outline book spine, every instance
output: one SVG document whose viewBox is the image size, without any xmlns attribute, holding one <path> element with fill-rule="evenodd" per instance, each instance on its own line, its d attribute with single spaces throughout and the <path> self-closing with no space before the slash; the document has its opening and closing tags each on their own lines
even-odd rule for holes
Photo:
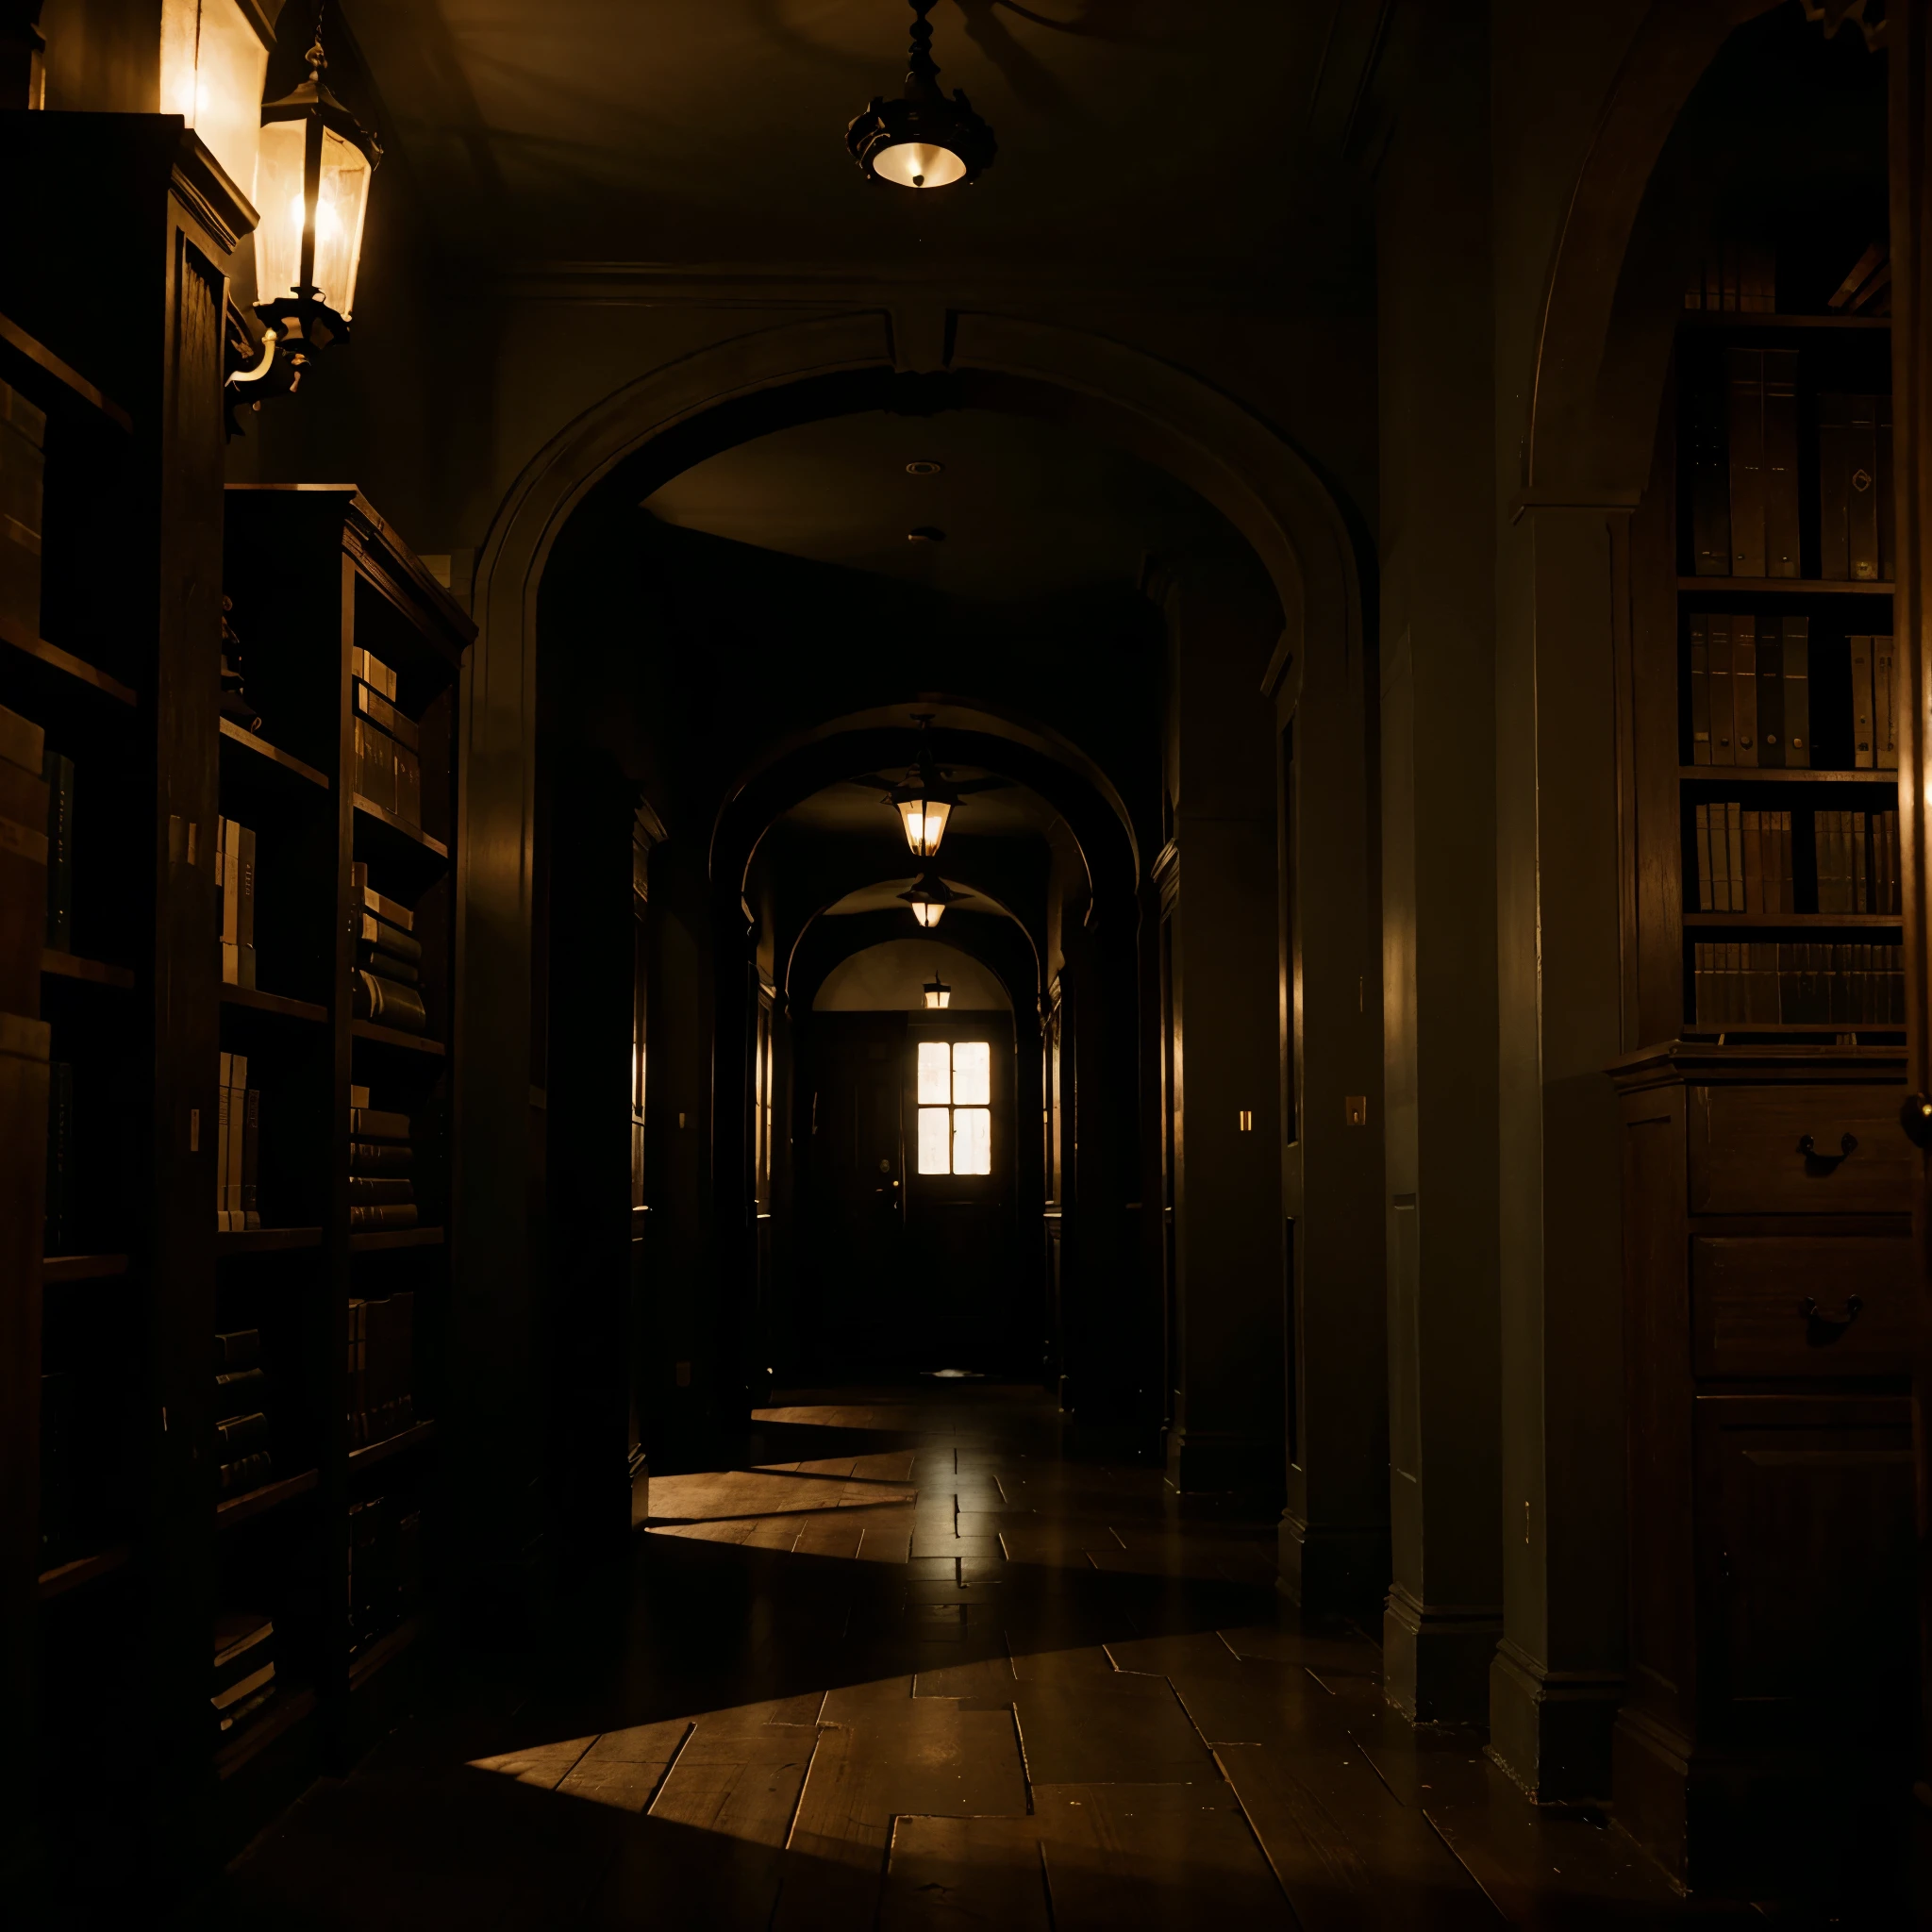
<svg viewBox="0 0 1932 1932">
<path fill-rule="evenodd" d="M 1694 613 L 1690 619 L 1690 763 L 1707 766 L 1711 761 L 1709 666 L 1707 625 L 1704 613 Z"/>
<path fill-rule="evenodd" d="M 48 789 L 46 908 L 45 946 L 64 953 L 73 951 L 74 875 L 74 830 L 75 770 L 72 758 L 51 752 L 46 755 L 43 774 Z"/>
<path fill-rule="evenodd" d="M 1759 766 L 1782 768 L 1786 762 L 1783 730 L 1783 675 L 1781 636 L 1777 620 L 1766 619 L 1757 636 L 1757 716 Z"/>
<path fill-rule="evenodd" d="M 1877 479 L 1876 531 L 1879 577 L 1891 582 L 1895 577 L 1896 518 L 1894 456 L 1892 423 L 1892 399 L 1890 394 L 1874 397 L 1874 436 Z"/>
<path fill-rule="evenodd" d="M 1808 713 L 1808 617 L 1787 617 L 1782 620 L 1782 648 L 1784 681 L 1782 719 L 1785 741 L 1785 763 L 1788 768 L 1808 768 L 1812 762 Z"/>
<path fill-rule="evenodd" d="M 273 1468 L 271 1455 L 266 1451 L 257 1451 L 221 1464 L 219 1474 L 220 1492 L 224 1495 L 239 1495 L 266 1485 L 272 1478 Z"/>
<path fill-rule="evenodd" d="M 227 1180 L 231 1132 L 232 1072 L 232 1055 L 225 1051 L 220 1056 L 216 1152 L 217 1232 L 230 1232 L 233 1224 L 227 1200 Z"/>
<path fill-rule="evenodd" d="M 1709 701 L 1712 765 L 1730 766 L 1737 762 L 1735 741 L 1735 710 L 1732 691 L 1732 633 L 1730 617 L 1724 614 L 1711 614 L 1707 620 Z"/>
<path fill-rule="evenodd" d="M 1728 910 L 1744 911 L 1743 890 L 1742 811 L 1740 801 L 1725 803 L 1727 846 Z"/>
<path fill-rule="evenodd" d="M 1697 885 L 1696 910 L 1707 912 L 1713 910 L 1710 827 L 1710 808 L 1699 802 L 1694 808 L 1694 829 Z"/>
<path fill-rule="evenodd" d="M 1849 639 L 1855 763 L 1855 769 L 1873 769 L 1874 755 L 1873 658 L 1873 639 L 1869 636 L 1855 636 Z"/>
<path fill-rule="evenodd" d="M 230 1417 L 216 1424 L 217 1445 L 222 1460 L 228 1461 L 268 1447 L 269 1423 L 265 1413 L 258 1410 L 251 1413 Z"/>
<path fill-rule="evenodd" d="M 418 1208 L 413 1202 L 368 1203 L 352 1203 L 349 1211 L 349 1224 L 352 1229 L 388 1229 L 410 1227 L 417 1224 Z"/>
<path fill-rule="evenodd" d="M 1755 618 L 1745 613 L 1732 618 L 1732 688 L 1735 715 L 1735 762 L 1740 766 L 1755 767 L 1759 763 L 1757 717 L 1757 672 Z"/>
<path fill-rule="evenodd" d="M 263 1225 L 258 1204 L 259 1112 L 260 1091 L 252 1087 L 245 1090 L 244 1099 L 241 1201 L 243 1226 L 248 1229 L 258 1229 Z"/>
<path fill-rule="evenodd" d="M 1896 770 L 1898 765 L 1895 680 L 1896 661 L 1894 639 L 1890 636 L 1875 636 L 1872 639 L 1874 744 L 1874 767 L 1879 770 Z"/>
<path fill-rule="evenodd" d="M 239 971 L 237 984 L 252 990 L 256 985 L 255 912 L 257 834 L 253 828 L 238 825 L 239 844 L 238 926 Z"/>
<path fill-rule="evenodd" d="M 1760 578 L 1766 575 L 1765 527 L 1763 353 L 1757 350 L 1733 349 L 1725 351 L 1732 576 Z"/>
<path fill-rule="evenodd" d="M 1763 910 L 1763 873 L 1761 854 L 1760 813 L 1753 808 L 1742 811 L 1743 911 L 1759 912 Z"/>
<path fill-rule="evenodd" d="M 1774 578 L 1797 578 L 1801 575 L 1800 546 L 1798 425 L 1797 417 L 1797 352 L 1790 350 L 1763 351 L 1763 473 L 1766 575 Z"/>
<path fill-rule="evenodd" d="M 1713 388 L 1697 394 L 1693 404 L 1690 433 L 1693 570 L 1698 575 L 1724 576 L 1730 575 L 1731 548 L 1729 489 L 1724 442 L 1725 396 L 1722 391 Z"/>
<path fill-rule="evenodd" d="M 1872 909 L 1869 899 L 1867 841 L 1867 813 L 1854 811 L 1850 816 L 1849 837 L 1851 863 L 1851 910 L 1857 913 L 1866 913 Z"/>
<path fill-rule="evenodd" d="M 413 1150 L 407 1142 L 357 1141 L 350 1144 L 350 1169 L 352 1174 L 383 1174 L 406 1172 L 413 1163 Z"/>
<path fill-rule="evenodd" d="M 1818 398 L 1821 579 L 1835 581 L 1847 579 L 1850 575 L 1848 535 L 1850 458 L 1848 397 L 1840 392 L 1821 392 Z"/>
<path fill-rule="evenodd" d="M 1878 574 L 1877 535 L 1877 461 L 1875 442 L 1875 399 L 1868 395 L 1847 396 L 1848 518 L 1847 523 L 1848 576 L 1853 580 L 1876 580 Z"/>
</svg>

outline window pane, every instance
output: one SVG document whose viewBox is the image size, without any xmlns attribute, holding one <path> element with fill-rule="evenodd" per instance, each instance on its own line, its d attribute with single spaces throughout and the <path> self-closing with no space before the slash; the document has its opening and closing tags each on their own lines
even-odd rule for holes
<svg viewBox="0 0 1932 1932">
<path fill-rule="evenodd" d="M 922 1105 L 944 1105 L 952 1098 L 949 1068 L 949 1050 L 945 1042 L 924 1041 L 918 1045 L 918 1102 Z M 942 1165 L 937 1172 L 946 1172 Z"/>
<path fill-rule="evenodd" d="M 954 1042 L 952 1049 L 954 1091 L 951 1098 L 958 1105 L 984 1106 L 990 1104 L 990 1045 L 986 1042 Z"/>
<path fill-rule="evenodd" d="M 950 1172 L 948 1140 L 949 1112 L 945 1107 L 922 1108 L 918 1110 L 918 1172 L 922 1174 L 943 1174 Z"/>
<path fill-rule="evenodd" d="M 987 1174 L 991 1173 L 990 1143 L 990 1109 L 982 1108 L 960 1108 L 954 1112 L 953 1172 L 959 1174 Z"/>
</svg>

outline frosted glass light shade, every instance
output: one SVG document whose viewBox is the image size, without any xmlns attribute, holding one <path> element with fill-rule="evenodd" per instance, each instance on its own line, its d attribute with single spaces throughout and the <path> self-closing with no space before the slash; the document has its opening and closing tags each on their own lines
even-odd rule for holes
<svg viewBox="0 0 1932 1932">
<path fill-rule="evenodd" d="M 273 301 L 301 291 L 303 234 L 307 212 L 306 151 L 310 124 L 305 119 L 271 121 L 262 126 L 257 177 L 261 220 L 256 235 L 258 300 Z M 320 173 L 315 209 L 313 284 L 316 297 L 347 320 L 352 315 L 372 173 L 369 158 L 351 142 L 325 125 L 320 129 Z"/>
<path fill-rule="evenodd" d="M 945 909 L 943 905 L 928 903 L 914 903 L 911 908 L 915 919 L 921 926 L 929 929 L 937 926 Z"/>
<path fill-rule="evenodd" d="M 910 850 L 915 857 L 928 858 L 938 855 L 952 808 L 951 803 L 921 798 L 898 801 L 897 808 Z"/>
<path fill-rule="evenodd" d="M 924 1003 L 927 1009 L 944 1009 L 949 1008 L 951 990 L 950 986 L 937 979 L 924 986 Z"/>
<path fill-rule="evenodd" d="M 917 141 L 906 141 L 874 151 L 870 160 L 874 174 L 879 178 L 915 189 L 928 189 L 947 186 L 962 178 L 968 171 L 964 159 L 949 148 Z"/>
</svg>

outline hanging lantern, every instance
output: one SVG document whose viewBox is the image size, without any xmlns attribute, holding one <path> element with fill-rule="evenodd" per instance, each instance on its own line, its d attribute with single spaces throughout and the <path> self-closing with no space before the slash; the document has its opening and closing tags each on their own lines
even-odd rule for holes
<svg viewBox="0 0 1932 1932">
<path fill-rule="evenodd" d="M 901 781 L 872 774 L 851 782 L 884 789 L 887 802 L 898 812 L 910 853 L 919 860 L 936 858 L 953 811 L 967 798 L 976 793 L 1009 788 L 1010 780 L 991 776 L 956 782 L 936 761 L 924 736 L 932 722 L 932 714 L 913 714 L 922 735 L 914 762 Z"/>
<path fill-rule="evenodd" d="M 922 191 L 963 181 L 970 185 L 995 158 L 997 148 L 992 130 L 973 109 L 963 91 L 956 91 L 949 100 L 938 85 L 938 69 L 931 56 L 932 29 L 925 17 L 934 0 L 908 0 L 915 16 L 903 97 L 892 101 L 877 95 L 847 126 L 847 150 L 868 177 Z"/>
<path fill-rule="evenodd" d="M 922 873 L 911 888 L 896 896 L 908 903 L 918 924 L 928 930 L 935 927 L 948 906 L 974 896 L 953 890 L 934 873 L 927 871 Z"/>
<path fill-rule="evenodd" d="M 952 989 L 941 980 L 936 968 L 934 979 L 924 986 L 924 1003 L 927 1009 L 947 1009 L 949 1006 Z"/>
<path fill-rule="evenodd" d="M 256 188 L 262 217 L 256 232 L 258 300 L 255 312 L 297 371 L 321 348 L 348 338 L 374 170 L 382 157 L 378 140 L 359 125 L 322 78 L 327 65 L 318 25 L 317 37 L 308 53 L 308 77 L 288 94 L 264 106 Z"/>
</svg>

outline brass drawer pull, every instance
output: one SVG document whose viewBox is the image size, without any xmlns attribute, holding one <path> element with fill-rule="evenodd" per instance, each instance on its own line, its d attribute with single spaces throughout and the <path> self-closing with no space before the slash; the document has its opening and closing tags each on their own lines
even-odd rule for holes
<svg viewBox="0 0 1932 1932">
<path fill-rule="evenodd" d="M 1825 1315 L 1815 1298 L 1807 1296 L 1800 1303 L 1799 1313 L 1807 1324 L 1807 1342 L 1814 1347 L 1828 1346 L 1841 1338 L 1863 1310 L 1862 1297 L 1855 1293 L 1847 1297 L 1842 1317 L 1835 1318 Z"/>
<path fill-rule="evenodd" d="M 1839 1153 L 1828 1153 L 1819 1150 L 1814 1136 L 1808 1133 L 1802 1136 L 1798 1143 L 1798 1150 L 1804 1158 L 1806 1173 L 1812 1175 L 1830 1175 L 1844 1159 L 1857 1151 L 1858 1143 L 1857 1138 L 1849 1132 L 1841 1134 Z"/>
</svg>

